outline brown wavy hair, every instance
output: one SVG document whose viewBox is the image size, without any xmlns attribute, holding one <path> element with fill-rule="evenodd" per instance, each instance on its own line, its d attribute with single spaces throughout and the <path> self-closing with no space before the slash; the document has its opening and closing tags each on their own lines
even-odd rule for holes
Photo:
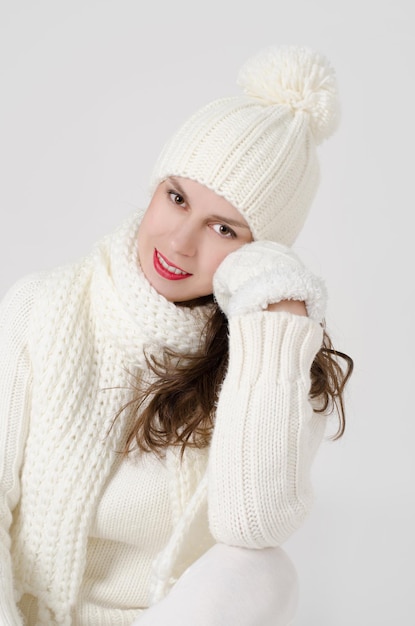
<svg viewBox="0 0 415 626">
<path fill-rule="evenodd" d="M 182 455 L 187 446 L 202 448 L 209 445 L 214 425 L 215 408 L 228 363 L 228 321 L 216 304 L 206 325 L 204 344 L 196 354 L 184 357 L 171 350 L 165 350 L 162 360 L 158 361 L 153 357 L 147 357 L 147 364 L 156 379 L 144 389 L 140 391 L 140 382 L 135 385 L 133 399 L 122 407 L 116 417 L 127 409 L 133 416 L 135 422 L 128 435 L 123 452 L 127 454 L 135 448 L 145 451 L 153 451 L 160 455 L 168 445 L 180 446 Z M 313 404 L 317 413 L 327 414 L 337 411 L 339 425 L 333 439 L 338 439 L 343 435 L 345 428 L 344 388 L 353 371 L 353 360 L 347 355 L 334 349 L 325 328 L 322 345 L 311 366 L 311 378 L 310 399 L 316 400 Z"/>
</svg>

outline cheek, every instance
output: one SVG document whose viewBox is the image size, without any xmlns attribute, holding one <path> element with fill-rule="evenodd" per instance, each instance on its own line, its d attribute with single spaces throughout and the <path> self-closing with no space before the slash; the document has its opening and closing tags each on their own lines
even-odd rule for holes
<svg viewBox="0 0 415 626">
<path fill-rule="evenodd" d="M 140 225 L 138 233 L 138 239 L 139 245 L 145 245 L 148 240 L 157 235 L 157 224 L 160 224 L 160 220 L 157 220 L 155 216 L 153 211 L 148 210 L 145 214 Z"/>
<path fill-rule="evenodd" d="M 138 258 L 142 269 L 146 272 L 151 262 L 150 258 L 152 258 L 152 249 L 154 245 L 153 240 L 154 235 L 150 216 L 146 213 L 143 218 L 139 228 L 137 237 L 138 251 Z"/>
<path fill-rule="evenodd" d="M 228 250 L 219 250 L 214 253 L 212 251 L 208 252 L 209 255 L 207 265 L 209 274 L 211 279 L 213 279 L 213 276 L 221 263 L 231 252 Z"/>
<path fill-rule="evenodd" d="M 213 281 L 213 277 L 216 271 L 224 259 L 230 254 L 250 242 L 243 241 L 237 240 L 239 241 L 233 241 L 231 246 L 227 245 L 225 250 L 221 247 L 214 251 L 212 251 L 212 246 L 208 251 L 208 260 L 205 266 L 208 268 L 209 278 L 212 283 Z"/>
</svg>

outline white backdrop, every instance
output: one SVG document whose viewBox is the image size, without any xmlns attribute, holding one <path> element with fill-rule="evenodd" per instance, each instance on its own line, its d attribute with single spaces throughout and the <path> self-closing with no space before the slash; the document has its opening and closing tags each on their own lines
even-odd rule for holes
<svg viewBox="0 0 415 626">
<path fill-rule="evenodd" d="M 414 163 L 413 84 L 415 51 L 409 0 L 350 0 L 342 3 L 326 0 L 231 2 L 212 0 L 208 2 L 117 0 L 0 0 L 0 295 L 22 275 L 76 259 L 136 206 L 147 203 L 147 184 L 153 162 L 165 140 L 188 115 L 211 99 L 238 92 L 235 81 L 238 68 L 250 55 L 271 44 L 305 44 L 326 53 L 337 70 L 343 106 L 342 128 L 320 148 L 323 180 L 308 223 L 295 246 L 301 257 L 326 278 L 330 296 L 327 324 L 336 346 L 354 357 L 356 369 L 348 394 L 348 429 L 342 441 L 323 444 L 313 471 L 317 502 L 306 524 L 285 545 L 296 564 L 301 582 L 301 604 L 296 626 L 383 626 L 413 623 L 415 612 L 414 582 L 414 457 L 415 425 L 412 389 L 415 385 L 413 317 L 414 305 L 413 228 L 408 221 L 414 204 Z"/>
</svg>

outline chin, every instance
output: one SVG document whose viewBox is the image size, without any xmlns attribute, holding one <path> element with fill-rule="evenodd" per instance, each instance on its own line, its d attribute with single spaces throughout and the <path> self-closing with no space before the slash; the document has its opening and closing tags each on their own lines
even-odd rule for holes
<svg viewBox="0 0 415 626">
<path fill-rule="evenodd" d="M 180 301 L 174 301 L 174 305 L 179 306 L 187 307 L 191 308 L 214 303 L 213 294 L 209 294 L 207 295 L 197 296 L 191 299 Z"/>
</svg>

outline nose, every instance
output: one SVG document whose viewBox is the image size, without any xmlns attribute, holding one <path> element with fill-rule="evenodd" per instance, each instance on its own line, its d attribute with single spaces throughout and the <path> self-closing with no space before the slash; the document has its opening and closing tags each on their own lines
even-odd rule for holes
<svg viewBox="0 0 415 626">
<path fill-rule="evenodd" d="M 186 223 L 182 222 L 171 234 L 171 246 L 173 251 L 182 256 L 191 257 L 195 254 L 197 246 L 197 235 L 195 231 L 195 227 L 188 222 Z"/>
</svg>

